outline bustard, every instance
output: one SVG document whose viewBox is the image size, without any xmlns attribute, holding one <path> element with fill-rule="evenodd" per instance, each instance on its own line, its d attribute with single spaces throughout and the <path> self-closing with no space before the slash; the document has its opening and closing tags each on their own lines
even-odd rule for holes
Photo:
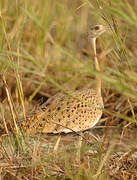
<svg viewBox="0 0 137 180">
<path fill-rule="evenodd" d="M 47 100 L 47 102 L 42 105 L 38 110 L 21 122 L 21 125 L 28 134 L 43 133 L 59 133 L 64 132 L 66 133 L 74 131 L 77 132 L 86 130 L 92 128 L 98 122 L 102 115 L 103 103 L 102 97 L 101 94 L 101 76 L 96 76 L 96 86 L 94 89 L 86 88 L 81 90 L 77 90 L 69 95 L 67 94 L 63 94 L 59 93 L 52 97 Z M 88 35 L 91 44 L 94 52 L 94 56 L 95 66 L 96 71 L 100 72 L 99 62 L 98 61 L 96 51 L 96 40 L 102 33 L 106 31 L 106 26 L 102 25 L 93 25 L 90 29 Z"/>
</svg>

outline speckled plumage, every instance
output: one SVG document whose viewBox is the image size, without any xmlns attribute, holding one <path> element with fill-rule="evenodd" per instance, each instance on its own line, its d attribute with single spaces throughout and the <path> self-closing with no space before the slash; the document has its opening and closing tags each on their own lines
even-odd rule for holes
<svg viewBox="0 0 137 180">
<path fill-rule="evenodd" d="M 39 108 L 39 110 L 26 119 L 28 120 L 22 122 L 22 124 L 27 133 L 29 134 L 40 133 L 38 132 L 48 133 L 71 132 L 72 130 L 77 132 L 78 131 L 82 131 L 93 127 L 97 122 L 100 118 L 102 114 L 103 103 L 101 95 L 100 98 L 93 89 L 84 89 L 82 90 L 78 90 L 73 93 L 69 95 L 64 95 L 60 93 L 56 95 L 51 98 Z"/>
</svg>

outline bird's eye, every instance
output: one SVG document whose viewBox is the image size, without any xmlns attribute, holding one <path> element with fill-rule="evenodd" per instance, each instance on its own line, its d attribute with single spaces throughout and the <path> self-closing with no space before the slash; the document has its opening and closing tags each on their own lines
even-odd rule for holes
<svg viewBox="0 0 137 180">
<path fill-rule="evenodd" d="M 99 26 L 95 26 L 94 28 L 95 30 L 99 30 L 101 28 Z"/>
</svg>

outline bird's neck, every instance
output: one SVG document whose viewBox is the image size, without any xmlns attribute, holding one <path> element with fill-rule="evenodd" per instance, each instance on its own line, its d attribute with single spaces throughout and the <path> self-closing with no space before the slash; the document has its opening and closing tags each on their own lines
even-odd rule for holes
<svg viewBox="0 0 137 180">
<path fill-rule="evenodd" d="M 98 60 L 96 50 L 96 39 L 95 37 L 92 41 L 92 43 L 94 54 L 95 66 L 96 72 L 97 70 L 96 79 L 96 91 L 99 96 L 101 96 L 101 92 L 102 78 L 102 72 L 101 72 Z"/>
<path fill-rule="evenodd" d="M 96 78 L 96 91 L 99 96 L 101 96 L 101 92 L 102 80 L 102 72 L 101 71 L 97 71 Z"/>
</svg>

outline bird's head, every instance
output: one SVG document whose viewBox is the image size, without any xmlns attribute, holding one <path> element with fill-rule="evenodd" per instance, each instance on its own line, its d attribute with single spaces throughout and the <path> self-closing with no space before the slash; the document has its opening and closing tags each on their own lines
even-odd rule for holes
<svg viewBox="0 0 137 180">
<path fill-rule="evenodd" d="M 88 33 L 88 37 L 91 38 L 97 38 L 103 33 L 107 30 L 107 27 L 103 25 L 94 25 L 90 26 Z"/>
</svg>

